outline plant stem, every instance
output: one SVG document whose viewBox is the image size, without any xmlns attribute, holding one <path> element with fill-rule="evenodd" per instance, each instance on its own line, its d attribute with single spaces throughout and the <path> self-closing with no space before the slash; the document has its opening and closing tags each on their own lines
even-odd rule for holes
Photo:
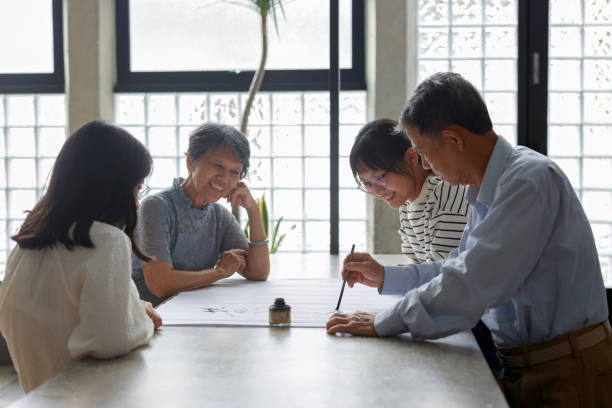
<svg viewBox="0 0 612 408">
<path fill-rule="evenodd" d="M 267 58 L 268 45 L 267 38 L 267 12 L 262 12 L 261 17 L 262 52 L 259 67 L 255 73 L 249 88 L 248 97 L 243 112 L 240 129 L 243 134 L 248 137 L 247 131 L 248 127 L 248 121 L 251 109 L 254 102 L 255 96 L 261 87 L 265 71 L 265 67 Z M 232 206 L 232 212 L 236 219 L 240 222 L 240 211 L 238 206 Z"/>
</svg>

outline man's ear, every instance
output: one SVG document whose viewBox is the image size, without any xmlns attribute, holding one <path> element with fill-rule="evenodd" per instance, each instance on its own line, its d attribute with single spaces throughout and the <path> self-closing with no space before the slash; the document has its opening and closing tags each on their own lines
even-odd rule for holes
<svg viewBox="0 0 612 408">
<path fill-rule="evenodd" d="M 415 150 L 412 148 L 408 148 L 405 153 L 404 156 L 404 162 L 408 164 L 410 168 L 414 168 L 418 165 L 419 157 Z"/>
<path fill-rule="evenodd" d="M 185 153 L 186 157 L 186 164 L 188 171 L 188 172 L 192 172 L 194 166 L 189 153 L 187 152 Z"/>
<path fill-rule="evenodd" d="M 449 125 L 444 127 L 441 133 L 441 137 L 458 151 L 463 151 L 465 147 L 465 135 L 462 127 L 455 125 Z"/>
</svg>

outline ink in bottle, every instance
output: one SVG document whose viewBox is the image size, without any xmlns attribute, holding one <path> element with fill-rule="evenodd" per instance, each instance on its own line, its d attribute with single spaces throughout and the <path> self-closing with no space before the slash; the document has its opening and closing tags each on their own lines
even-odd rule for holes
<svg viewBox="0 0 612 408">
<path fill-rule="evenodd" d="M 291 318 L 291 309 L 290 305 L 286 304 L 284 298 L 276 298 L 273 304 L 269 308 L 269 322 L 270 326 L 277 327 L 286 327 L 290 326 Z"/>
</svg>

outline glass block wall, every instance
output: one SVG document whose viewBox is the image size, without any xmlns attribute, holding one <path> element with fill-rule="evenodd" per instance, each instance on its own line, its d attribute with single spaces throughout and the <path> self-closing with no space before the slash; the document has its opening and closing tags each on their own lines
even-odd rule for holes
<svg viewBox="0 0 612 408">
<path fill-rule="evenodd" d="M 550 2 L 549 51 L 549 73 L 548 154 L 556 161 L 569 177 L 581 200 L 591 224 L 600 258 L 604 280 L 607 286 L 612 286 L 612 55 L 612 4 L 605 0 L 576 1 L 572 0 L 555 0 Z"/>
<path fill-rule="evenodd" d="M 329 206 L 329 98 L 326 92 L 259 93 L 250 116 L 248 136 L 251 144 L 251 169 L 246 181 L 256 198 L 265 194 L 272 222 L 283 216 L 280 232 L 288 234 L 278 251 L 314 252 L 328 252 L 330 235 Z M 205 121 L 223 122 L 239 127 L 239 121 L 246 95 L 235 93 L 188 94 L 184 93 L 153 93 L 149 94 L 116 94 L 116 121 L 142 141 L 149 149 L 154 159 L 154 170 L 147 183 L 153 193 L 170 186 L 174 177 L 185 176 L 187 172 L 184 157 L 188 144 L 189 133 L 199 124 Z M 367 237 L 366 210 L 366 195 L 357 189 L 348 165 L 348 156 L 355 135 L 366 119 L 366 94 L 361 92 L 341 92 L 340 133 L 340 251 L 348 251 L 354 241 L 358 250 L 366 250 Z"/>
<path fill-rule="evenodd" d="M 448 71 L 458 72 L 471 82 L 481 91 L 488 107 L 496 132 L 509 140 L 512 144 L 516 144 L 517 86 L 517 0 L 419 0 L 418 33 L 418 55 L 419 81 L 437 72 Z"/>
<path fill-rule="evenodd" d="M 25 211 L 31 209 L 43 191 L 49 174 L 56 157 L 65 140 L 65 121 L 66 117 L 64 95 L 0 95 L 0 275 L 4 276 L 4 268 L 6 257 L 15 244 L 10 238 L 18 229 L 25 218 Z"/>
</svg>

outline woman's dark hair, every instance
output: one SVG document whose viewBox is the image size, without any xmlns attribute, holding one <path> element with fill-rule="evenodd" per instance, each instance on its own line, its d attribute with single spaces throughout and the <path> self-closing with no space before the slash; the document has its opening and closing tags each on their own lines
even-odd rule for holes
<svg viewBox="0 0 612 408">
<path fill-rule="evenodd" d="M 359 177 L 358 173 L 359 169 L 364 167 L 373 170 L 391 171 L 391 172 L 413 176 L 408 168 L 403 164 L 405 153 L 412 145 L 410 140 L 404 132 L 398 129 L 397 122 L 393 120 L 385 118 L 372 121 L 362 127 L 356 137 L 351 150 L 349 158 L 350 166 L 355 179 L 359 184 Z"/>
<path fill-rule="evenodd" d="M 17 234 L 11 237 L 23 248 L 38 249 L 56 245 L 59 241 L 69 249 L 75 246 L 94 247 L 89 234 L 92 223 L 96 221 L 112 224 L 121 223 L 125 225 L 124 231 L 131 240 L 133 253 L 144 261 L 152 260 L 139 250 L 134 240 L 133 234 L 137 221 L 137 205 L 133 190 L 150 173 L 152 166 L 152 158 L 144 146 L 126 131 L 116 126 L 100 121 L 94 121 L 86 124 L 66 140 L 55 162 L 47 191 L 29 213 Z M 69 231 L 74 224 L 74 229 L 71 238 Z"/>
<path fill-rule="evenodd" d="M 247 138 L 239 131 L 231 126 L 223 124 L 211 122 L 206 122 L 193 131 L 189 138 L 189 143 L 188 152 L 192 161 L 197 161 L 199 157 L 211 150 L 219 148 L 225 148 L 230 150 L 233 154 L 242 164 L 242 169 L 240 173 L 240 179 L 245 177 L 249 169 L 250 147 Z"/>
<path fill-rule="evenodd" d="M 437 137 L 445 126 L 451 124 L 458 125 L 475 134 L 485 134 L 492 129 L 492 123 L 485 103 L 480 93 L 472 84 L 457 73 L 444 72 L 434 74 L 421 82 L 417 87 L 408 101 L 400 116 L 400 123 L 403 128 L 414 125 L 422 136 Z"/>
</svg>

